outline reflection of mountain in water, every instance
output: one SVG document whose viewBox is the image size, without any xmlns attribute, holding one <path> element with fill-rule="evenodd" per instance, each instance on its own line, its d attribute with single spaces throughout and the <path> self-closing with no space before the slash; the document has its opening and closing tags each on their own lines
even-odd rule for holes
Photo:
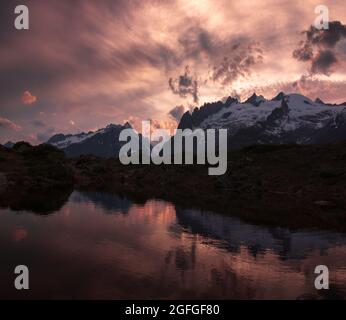
<svg viewBox="0 0 346 320">
<path fill-rule="evenodd" d="M 206 237 L 218 240 L 214 245 L 225 248 L 233 252 L 237 252 L 242 245 L 248 247 L 254 256 L 267 250 L 271 250 L 277 253 L 283 259 L 304 259 L 312 250 L 317 249 L 323 253 L 324 250 L 337 245 L 346 244 L 346 235 L 339 233 L 335 233 L 315 231 L 301 231 L 293 232 L 288 229 L 284 228 L 264 227 L 247 224 L 236 218 L 198 210 L 185 210 L 177 208 L 176 210 L 177 222 L 184 227 L 188 228 L 191 233 L 196 234 L 200 234 Z"/>
<path fill-rule="evenodd" d="M 291 231 L 287 228 L 259 226 L 248 224 L 235 217 L 228 216 L 200 210 L 176 208 L 176 217 L 178 225 L 171 225 L 171 232 L 176 233 L 182 232 L 180 228 L 175 228 L 179 225 L 187 229 L 190 233 L 203 235 L 206 241 L 212 245 L 226 249 L 232 252 L 238 252 L 241 246 L 246 246 L 253 255 L 255 256 L 268 250 L 272 251 L 279 255 L 281 259 L 302 259 L 309 255 L 312 250 L 318 250 L 322 253 L 329 248 L 346 244 L 346 234 L 317 231 Z M 126 214 L 132 206 L 132 202 L 126 198 L 118 195 L 95 192 L 80 192 L 74 191 L 70 197 L 70 201 L 77 203 L 86 202 L 90 202 L 101 208 L 107 213 L 121 213 Z"/>
<path fill-rule="evenodd" d="M 91 202 L 97 206 L 103 209 L 107 213 L 118 213 L 127 214 L 132 205 L 132 202 L 126 198 L 116 195 L 97 192 L 80 192 L 74 191 L 70 197 L 70 201 L 78 203 L 85 202 Z"/>
</svg>

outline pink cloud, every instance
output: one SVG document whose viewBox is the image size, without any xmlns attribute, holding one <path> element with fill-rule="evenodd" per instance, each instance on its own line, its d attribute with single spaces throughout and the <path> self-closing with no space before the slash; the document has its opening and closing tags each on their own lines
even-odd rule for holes
<svg viewBox="0 0 346 320">
<path fill-rule="evenodd" d="M 36 102 L 37 101 L 37 97 L 33 95 L 32 95 L 30 91 L 25 91 L 22 95 L 21 100 L 24 104 L 29 105 L 30 105 Z"/>
<path fill-rule="evenodd" d="M 2 127 L 16 131 L 21 131 L 22 129 L 23 128 L 10 120 L 6 118 L 0 117 L 0 128 Z"/>
</svg>

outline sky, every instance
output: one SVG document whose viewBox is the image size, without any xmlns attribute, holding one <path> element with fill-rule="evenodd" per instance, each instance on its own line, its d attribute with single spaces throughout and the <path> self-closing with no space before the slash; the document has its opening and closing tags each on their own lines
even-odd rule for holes
<svg viewBox="0 0 346 320">
<path fill-rule="evenodd" d="M 318 30 L 313 27 L 316 17 L 315 8 L 321 1 L 309 0 L 255 0 L 251 1 L 235 0 L 72 0 L 1 0 L 0 9 L 0 143 L 24 140 L 34 144 L 42 143 L 56 133 L 73 133 L 93 131 L 111 123 L 120 124 L 128 121 L 139 131 L 141 120 L 150 119 L 155 127 L 175 129 L 182 113 L 204 103 L 220 100 L 231 95 L 243 100 L 254 92 L 271 98 L 281 91 L 288 93 L 297 92 L 314 99 L 318 97 L 327 102 L 340 103 L 346 101 L 346 5 L 344 0 L 323 1 L 329 10 L 329 30 Z M 14 8 L 22 3 L 29 8 L 29 30 L 17 30 L 14 26 Z"/>
</svg>

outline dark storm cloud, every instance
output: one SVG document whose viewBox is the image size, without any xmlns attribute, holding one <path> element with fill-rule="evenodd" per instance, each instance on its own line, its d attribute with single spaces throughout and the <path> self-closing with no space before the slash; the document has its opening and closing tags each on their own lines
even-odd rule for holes
<svg viewBox="0 0 346 320">
<path fill-rule="evenodd" d="M 246 77 L 250 75 L 254 66 L 258 63 L 262 61 L 263 57 L 263 52 L 259 45 L 255 43 L 248 43 L 248 44 L 239 42 L 233 45 L 229 51 L 227 56 L 224 56 L 223 60 L 219 64 L 214 66 L 212 74 L 212 79 L 215 81 L 220 81 L 223 85 L 227 85 L 232 83 L 241 77 Z"/>
<path fill-rule="evenodd" d="M 199 58 L 202 54 L 212 55 L 215 49 L 216 45 L 215 40 L 212 39 L 212 35 L 206 30 L 200 26 L 196 25 L 187 28 L 187 30 L 183 31 L 181 36 L 179 37 L 178 42 L 182 48 L 185 58 L 191 58 L 195 59 Z"/>
<path fill-rule="evenodd" d="M 344 54 L 346 54 L 346 39 L 342 41 L 338 44 L 337 49 L 339 51 Z"/>
<path fill-rule="evenodd" d="M 311 45 L 312 44 L 301 42 L 301 47 L 294 50 L 293 55 L 294 58 L 300 61 L 308 61 L 313 59 L 313 49 Z"/>
<path fill-rule="evenodd" d="M 170 78 L 168 84 L 169 82 L 169 87 L 173 93 L 180 96 L 180 97 L 187 98 L 185 97 L 190 96 L 192 97 L 194 102 L 198 103 L 199 100 L 198 95 L 198 83 L 197 79 L 194 79 L 194 77 L 190 75 L 190 70 L 188 66 L 186 66 L 184 74 L 180 75 L 177 79 Z"/>
<path fill-rule="evenodd" d="M 331 75 L 333 66 L 337 64 L 338 60 L 337 56 L 338 54 L 338 49 L 336 45 L 342 40 L 346 38 L 346 25 L 344 25 L 339 21 L 334 21 L 329 23 L 329 29 L 318 29 L 313 26 L 310 26 L 309 30 L 302 32 L 307 36 L 305 40 L 300 42 L 300 46 L 293 51 L 293 57 L 299 61 L 310 62 L 310 70 L 311 74 L 320 74 Z"/>
<path fill-rule="evenodd" d="M 169 111 L 169 115 L 178 122 L 179 122 L 181 118 L 185 112 L 185 107 L 182 105 L 178 106 L 177 106 L 173 108 L 173 109 Z"/>
<path fill-rule="evenodd" d="M 178 49 L 180 61 L 193 60 L 192 66 L 197 70 L 207 66 L 209 75 L 205 77 L 198 75 L 199 81 L 193 79 L 186 73 L 175 79 L 169 78 L 169 86 L 172 92 L 182 97 L 187 97 L 192 95 L 195 103 L 198 102 L 198 88 L 204 84 L 212 80 L 214 86 L 224 86 L 229 85 L 241 78 L 245 78 L 251 75 L 255 66 L 263 61 L 263 50 L 258 42 L 253 41 L 246 37 L 219 37 L 217 33 L 211 33 L 201 26 L 198 21 L 194 21 L 192 26 L 183 29 L 178 40 L 179 45 Z"/>
<path fill-rule="evenodd" d="M 312 73 L 316 74 L 318 73 L 327 74 L 330 72 L 330 68 L 338 61 L 335 54 L 332 50 L 326 50 L 322 51 L 319 51 L 315 57 L 313 58 L 311 68 Z"/>
<path fill-rule="evenodd" d="M 313 45 L 317 45 L 330 48 L 333 48 L 341 39 L 346 37 L 346 25 L 344 25 L 339 21 L 334 21 L 329 23 L 329 29 L 323 29 L 319 30 L 313 26 L 310 26 L 310 30 L 306 31 L 307 42 Z"/>
</svg>

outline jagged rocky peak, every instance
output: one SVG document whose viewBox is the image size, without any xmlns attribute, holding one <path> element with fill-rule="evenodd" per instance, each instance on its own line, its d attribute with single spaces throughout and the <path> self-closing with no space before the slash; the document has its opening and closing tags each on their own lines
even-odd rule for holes
<svg viewBox="0 0 346 320">
<path fill-rule="evenodd" d="M 237 99 L 230 96 L 228 98 L 223 100 L 224 101 L 219 101 L 211 103 L 206 103 L 199 108 L 196 106 L 191 114 L 188 110 L 182 117 L 178 126 L 178 129 L 192 129 L 199 126 L 202 122 L 210 116 L 217 113 L 221 110 L 239 102 Z"/>
<path fill-rule="evenodd" d="M 132 128 L 132 127 L 129 122 L 124 123 L 123 125 L 119 124 L 112 124 L 112 123 L 106 126 L 105 130 L 113 129 L 117 129 Z M 100 130 L 96 130 L 99 131 L 103 131 L 104 129 L 98 129 Z"/>
<path fill-rule="evenodd" d="M 315 103 L 320 104 L 325 104 L 320 98 L 316 98 Z"/>
<path fill-rule="evenodd" d="M 131 129 L 132 128 L 131 124 L 127 121 L 126 121 L 123 126 L 123 127 Z"/>
<path fill-rule="evenodd" d="M 226 107 L 229 107 L 230 105 L 235 104 L 239 102 L 238 99 L 233 97 L 229 96 L 225 101 L 224 103 Z"/>
<path fill-rule="evenodd" d="M 275 96 L 275 97 L 270 100 L 272 101 L 280 101 L 284 99 L 286 97 L 285 93 L 281 91 L 280 93 Z"/>
<path fill-rule="evenodd" d="M 53 144 L 58 143 L 58 142 L 63 140 L 72 135 L 56 134 L 54 135 L 45 143 L 49 144 Z"/>
<path fill-rule="evenodd" d="M 243 103 L 248 103 L 253 105 L 255 106 L 259 106 L 261 103 L 266 101 L 266 99 L 261 95 L 257 96 L 256 93 L 254 93 Z"/>
<path fill-rule="evenodd" d="M 186 111 L 183 115 L 179 123 L 178 128 L 179 129 L 192 129 L 194 126 L 191 113 L 188 111 Z"/>
</svg>

